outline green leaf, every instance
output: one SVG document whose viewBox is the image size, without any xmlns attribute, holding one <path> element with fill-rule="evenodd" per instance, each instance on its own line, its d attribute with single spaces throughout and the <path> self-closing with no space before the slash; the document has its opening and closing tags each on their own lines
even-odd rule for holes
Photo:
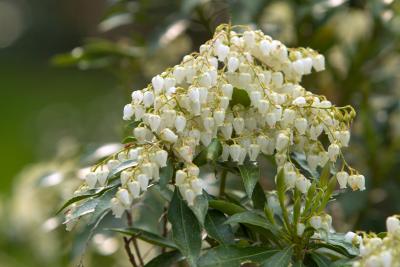
<svg viewBox="0 0 400 267">
<path fill-rule="evenodd" d="M 180 251 L 186 258 L 190 266 L 196 266 L 196 262 L 198 257 L 200 253 L 201 245 L 201 233 L 200 226 L 195 216 L 191 210 L 186 204 L 183 200 L 179 193 L 178 189 L 175 189 L 174 195 L 171 201 L 170 206 L 168 212 L 168 219 L 172 226 L 172 231 L 173 239 L 178 247 Z"/>
<path fill-rule="evenodd" d="M 128 136 L 124 138 L 122 142 L 122 144 L 126 144 L 131 143 L 136 141 L 136 138 L 133 136 Z"/>
<path fill-rule="evenodd" d="M 198 220 L 201 226 L 205 225 L 204 224 L 204 221 L 207 213 L 208 207 L 208 201 L 205 195 L 200 195 L 198 196 L 197 196 L 194 202 L 194 205 L 190 207 L 193 212 Z"/>
<path fill-rule="evenodd" d="M 291 259 L 293 255 L 293 248 L 294 247 L 290 246 L 281 251 L 276 253 L 264 262 L 262 266 L 265 267 L 273 266 L 276 267 L 287 267 L 291 261 Z"/>
<path fill-rule="evenodd" d="M 160 255 L 154 258 L 149 262 L 144 266 L 146 267 L 169 267 L 173 265 L 175 263 L 183 259 L 183 258 L 180 252 L 176 250 L 168 252 L 167 252 Z"/>
<path fill-rule="evenodd" d="M 206 164 L 209 161 L 214 162 L 218 159 L 222 152 L 222 146 L 220 142 L 217 138 L 214 138 L 208 146 L 208 147 L 202 150 L 196 157 L 193 162 L 194 163 L 198 166 L 202 166 Z"/>
<path fill-rule="evenodd" d="M 264 262 L 275 253 L 278 251 L 274 250 L 268 250 L 268 248 L 262 247 L 240 247 L 232 245 L 228 246 L 220 246 L 213 248 L 209 250 L 199 259 L 198 266 L 201 267 L 240 267 L 242 263 L 246 263 L 250 262 L 262 264 Z"/>
<path fill-rule="evenodd" d="M 318 267 L 329 267 L 331 263 L 331 261 L 326 257 L 320 254 L 314 253 L 311 254 L 311 259 L 315 262 Z"/>
<path fill-rule="evenodd" d="M 92 215 L 89 224 L 93 224 L 97 222 L 100 217 L 106 212 L 110 211 L 111 207 L 111 200 L 115 195 L 118 189 L 119 188 L 115 187 L 108 191 L 104 193 L 104 194 L 97 198 L 98 202 Z"/>
<path fill-rule="evenodd" d="M 228 219 L 225 223 L 227 224 L 238 223 L 247 224 L 260 227 L 264 229 L 269 230 L 273 233 L 276 233 L 277 231 L 276 227 L 271 224 L 267 219 L 259 215 L 252 211 L 246 211 L 244 212 L 235 214 Z"/>
<path fill-rule="evenodd" d="M 295 164 L 302 170 L 303 170 L 303 174 L 305 171 L 305 176 L 314 178 L 318 177 L 318 173 L 314 170 L 310 169 L 310 168 L 308 165 L 305 155 L 301 153 L 292 153 L 291 156 L 292 159 Z"/>
<path fill-rule="evenodd" d="M 329 236 L 328 242 L 317 242 L 311 246 L 318 248 L 322 247 L 330 249 L 339 253 L 347 257 L 354 257 L 358 255 L 359 253 L 358 249 L 354 246 L 353 245 L 346 242 L 344 238 L 345 234 L 333 233 L 332 232 Z"/>
<path fill-rule="evenodd" d="M 133 160 L 128 160 L 123 162 L 110 172 L 107 178 L 108 179 L 112 178 L 113 177 L 121 172 L 126 169 L 136 166 L 138 164 L 137 161 Z"/>
<path fill-rule="evenodd" d="M 101 196 L 103 194 L 109 190 L 116 187 L 118 185 L 111 185 L 113 186 L 108 186 L 102 189 L 98 190 L 89 190 L 90 193 L 86 193 L 81 195 L 76 196 L 70 199 L 62 205 L 62 207 L 55 213 L 58 214 L 67 207 L 76 202 L 89 198 L 93 198 Z"/>
<path fill-rule="evenodd" d="M 251 103 L 251 101 L 247 92 L 243 89 L 241 89 L 234 87 L 232 95 L 232 98 L 230 102 L 230 106 L 232 107 L 238 104 L 240 104 L 245 107 L 249 107 Z"/>
<path fill-rule="evenodd" d="M 245 211 L 246 211 L 246 209 L 240 206 L 227 201 L 221 200 L 212 200 L 208 202 L 210 207 L 218 210 L 228 215 L 231 215 Z"/>
<path fill-rule="evenodd" d="M 266 203 L 267 203 L 267 199 L 264 190 L 259 182 L 255 185 L 255 186 L 252 197 L 253 205 L 255 209 L 263 210 Z"/>
<path fill-rule="evenodd" d="M 320 184 L 323 188 L 324 187 L 328 184 L 329 178 L 331 175 L 331 165 L 329 161 L 328 161 L 323 168 L 321 172 L 320 179 Z"/>
<path fill-rule="evenodd" d="M 161 189 L 164 189 L 172 179 L 174 172 L 174 170 L 172 162 L 169 160 L 168 159 L 167 166 L 160 169 L 160 176 L 159 185 Z"/>
<path fill-rule="evenodd" d="M 233 231 L 230 225 L 226 224 L 225 223 L 226 219 L 225 215 L 221 212 L 216 210 L 209 210 L 206 217 L 204 225 L 207 232 L 210 237 L 218 241 L 219 243 L 224 244 L 232 244 L 234 240 L 234 236 Z"/>
<path fill-rule="evenodd" d="M 138 238 L 151 244 L 156 245 L 161 247 L 165 247 L 177 249 L 177 247 L 172 241 L 165 238 L 157 234 L 152 233 L 142 229 L 131 227 L 129 228 L 116 228 L 106 229 L 108 230 L 130 236 L 134 236 Z"/>
<path fill-rule="evenodd" d="M 245 164 L 241 165 L 238 166 L 244 184 L 245 190 L 249 198 L 251 198 L 255 187 L 260 178 L 260 169 L 256 162 L 246 162 Z"/>
</svg>

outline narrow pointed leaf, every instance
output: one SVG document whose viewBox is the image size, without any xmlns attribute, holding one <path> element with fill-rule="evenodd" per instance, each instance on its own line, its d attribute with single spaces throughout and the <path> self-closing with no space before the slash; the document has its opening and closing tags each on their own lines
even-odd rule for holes
<svg viewBox="0 0 400 267">
<path fill-rule="evenodd" d="M 259 182 L 255 185 L 255 186 L 252 197 L 253 205 L 255 209 L 263 210 L 264 207 L 267 202 L 267 199 L 264 190 Z"/>
<path fill-rule="evenodd" d="M 173 251 L 164 253 L 154 258 L 144 266 L 147 267 L 169 267 L 173 265 L 174 263 L 178 262 L 183 259 L 183 258 L 180 252 L 176 250 Z"/>
<path fill-rule="evenodd" d="M 216 210 L 210 210 L 207 214 L 204 225 L 207 232 L 210 237 L 218 241 L 219 243 L 224 244 L 232 244 L 234 240 L 234 234 L 232 229 L 230 225 L 229 224 L 225 224 L 226 219 L 225 215 L 221 212 Z"/>
<path fill-rule="evenodd" d="M 246 211 L 246 209 L 238 205 L 227 201 L 221 200 L 212 200 L 208 202 L 210 207 L 218 210 L 228 215 L 232 215 L 238 213 Z"/>
<path fill-rule="evenodd" d="M 130 236 L 134 236 L 138 238 L 151 244 L 156 245 L 162 247 L 174 248 L 176 249 L 177 247 L 172 241 L 165 238 L 157 234 L 144 230 L 137 228 L 131 227 L 129 228 L 114 228 L 108 229 L 108 230 L 126 235 Z"/>
<path fill-rule="evenodd" d="M 264 262 L 275 253 L 278 251 L 276 250 L 268 250 L 268 248 L 262 247 L 239 247 L 231 245 L 232 246 L 220 246 L 213 248 L 209 250 L 199 259 L 198 266 L 201 267 L 240 267 L 242 263 L 246 263 L 250 262 L 262 264 Z"/>
<path fill-rule="evenodd" d="M 194 205 L 189 208 L 192 210 L 201 226 L 205 225 L 204 224 L 204 221 L 207 213 L 208 207 L 208 201 L 205 195 L 201 195 L 197 196 L 194 202 Z"/>
<path fill-rule="evenodd" d="M 264 267 L 268 267 L 272 266 L 277 267 L 288 267 L 290 262 L 293 255 L 293 249 L 290 245 L 290 247 L 288 247 L 283 250 L 276 253 L 264 262 L 262 266 Z"/>
<path fill-rule="evenodd" d="M 245 164 L 241 165 L 238 166 L 243 182 L 245 189 L 246 192 L 249 198 L 251 198 L 253 193 L 253 191 L 260 178 L 260 170 L 259 166 L 255 163 L 251 162 L 246 162 Z"/>
<path fill-rule="evenodd" d="M 172 233 L 173 239 L 182 255 L 185 256 L 191 267 L 196 266 L 197 259 L 200 253 L 201 245 L 201 233 L 200 226 L 196 217 L 191 210 L 187 205 L 180 195 L 179 191 L 176 189 L 172 198 L 168 212 L 168 219 L 172 226 Z"/>
<path fill-rule="evenodd" d="M 322 255 L 317 253 L 312 253 L 311 256 L 312 260 L 315 262 L 318 267 L 329 267 L 331 263 L 329 259 L 326 257 Z"/>
<path fill-rule="evenodd" d="M 276 227 L 271 224 L 267 219 L 251 211 L 247 211 L 241 213 L 235 214 L 228 219 L 225 223 L 230 224 L 234 223 L 238 223 L 247 224 L 260 227 L 269 230 L 273 233 L 276 233 L 277 231 Z"/>
</svg>

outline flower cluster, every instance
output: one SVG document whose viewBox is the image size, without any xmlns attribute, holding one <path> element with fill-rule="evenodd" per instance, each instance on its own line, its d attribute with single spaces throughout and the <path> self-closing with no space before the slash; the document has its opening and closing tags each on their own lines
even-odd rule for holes
<svg viewBox="0 0 400 267">
<path fill-rule="evenodd" d="M 217 29 L 213 38 L 201 46 L 199 52 L 184 57 L 181 63 L 154 77 L 148 87 L 132 92 L 132 102 L 124 107 L 123 120 L 138 122 L 138 126 L 132 132 L 136 139 L 132 147 L 126 149 L 87 175 L 85 188 L 93 188 L 97 185 L 101 186 L 106 183 L 107 172 L 113 170 L 123 162 L 129 160 L 135 160 L 137 164 L 121 173 L 121 186 L 112 202 L 113 213 L 118 217 L 131 206 L 132 201 L 145 191 L 150 181 L 157 181 L 160 168 L 164 167 L 168 159 L 183 167 L 175 170 L 175 183 L 190 206 L 193 204 L 196 196 L 202 193 L 204 185 L 199 178 L 199 168 L 192 162 L 196 155 L 214 139 L 218 139 L 222 146 L 220 161 L 231 161 L 241 165 L 247 160 L 256 161 L 261 152 L 266 155 L 274 155 L 277 166 L 285 169 L 285 181 L 289 188 L 296 188 L 305 195 L 311 184 L 290 161 L 290 153 L 295 152 L 304 154 L 310 169 L 314 170 L 319 166 L 323 166 L 329 161 L 334 163 L 341 159 L 342 168 L 337 177 L 341 188 L 346 188 L 348 184 L 353 190 L 363 190 L 365 186 L 364 177 L 348 166 L 340 150 L 348 145 L 350 137 L 349 125 L 356 112 L 350 107 L 336 107 L 323 96 L 316 95 L 308 91 L 299 84 L 303 76 L 310 74 L 312 70 L 321 71 L 325 69 L 325 58 L 310 48 L 290 48 L 259 31 L 248 30 L 237 32 L 229 25 L 223 25 Z M 321 140 L 324 135 L 329 142 L 328 146 L 324 145 Z"/>
<path fill-rule="evenodd" d="M 347 233 L 346 238 L 348 242 L 359 245 L 361 259 L 353 263 L 353 267 L 359 267 L 363 266 L 368 267 L 391 267 L 397 266 L 400 261 L 400 219 L 396 216 L 392 216 L 387 218 L 386 223 L 387 231 L 387 235 L 383 238 L 378 237 L 376 234 L 364 234 L 364 238 L 352 232 Z"/>
</svg>

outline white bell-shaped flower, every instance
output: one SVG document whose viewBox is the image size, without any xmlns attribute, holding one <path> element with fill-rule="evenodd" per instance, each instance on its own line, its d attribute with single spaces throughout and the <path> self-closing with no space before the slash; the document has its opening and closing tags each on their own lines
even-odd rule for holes
<svg viewBox="0 0 400 267">
<path fill-rule="evenodd" d="M 124 106 L 123 115 L 123 120 L 130 120 L 134 114 L 134 112 L 133 108 L 131 104 L 128 104 Z"/>
<path fill-rule="evenodd" d="M 175 143 L 178 139 L 178 137 L 173 131 L 168 128 L 166 128 L 161 131 L 160 136 L 163 140 L 171 143 Z"/>
<path fill-rule="evenodd" d="M 318 55 L 314 57 L 313 56 L 312 63 L 312 64 L 314 68 L 317 72 L 321 71 L 325 69 L 325 59 L 323 55 Z"/>
<path fill-rule="evenodd" d="M 229 72 L 234 72 L 238 69 L 239 65 L 239 61 L 238 58 L 234 57 L 229 57 L 227 65 L 228 71 Z"/>
<path fill-rule="evenodd" d="M 233 98 L 232 97 L 233 91 L 233 86 L 230 84 L 223 84 L 221 87 L 221 88 L 223 95 L 229 99 Z"/>
<path fill-rule="evenodd" d="M 137 176 L 137 180 L 139 183 L 140 187 L 142 191 L 147 191 L 147 188 L 149 184 L 149 176 L 145 174 L 140 174 Z"/>
<path fill-rule="evenodd" d="M 240 157 L 241 152 L 241 148 L 242 149 L 240 145 L 234 144 L 230 146 L 229 151 L 230 155 L 232 159 L 232 161 L 237 162 L 238 162 Z"/>
<path fill-rule="evenodd" d="M 140 186 L 139 182 L 135 181 L 130 181 L 132 182 L 128 182 L 127 187 L 128 185 L 128 189 L 133 198 L 134 199 L 138 198 L 140 195 Z"/>
<path fill-rule="evenodd" d="M 336 173 L 336 177 L 339 184 L 340 189 L 345 189 L 347 187 L 348 177 L 349 177 L 348 173 L 344 171 L 339 171 L 341 172 Z"/>
<path fill-rule="evenodd" d="M 152 78 L 152 85 L 154 90 L 157 95 L 160 94 L 164 86 L 164 79 L 159 75 L 158 75 Z"/>
<path fill-rule="evenodd" d="M 117 195 L 118 200 L 126 207 L 130 206 L 132 201 L 132 198 L 127 189 L 121 188 L 117 191 L 116 197 Z"/>
</svg>

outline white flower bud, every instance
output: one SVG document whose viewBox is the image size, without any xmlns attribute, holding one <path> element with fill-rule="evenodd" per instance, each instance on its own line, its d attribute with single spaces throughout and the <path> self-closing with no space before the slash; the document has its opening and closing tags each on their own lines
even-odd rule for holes
<svg viewBox="0 0 400 267">
<path fill-rule="evenodd" d="M 110 160 L 107 162 L 107 166 L 109 170 L 113 170 L 119 166 L 121 164 L 119 160 Z"/>
<path fill-rule="evenodd" d="M 184 80 L 186 73 L 186 71 L 184 67 L 181 67 L 179 66 L 175 68 L 173 72 L 173 75 L 178 83 L 180 83 Z"/>
<path fill-rule="evenodd" d="M 194 87 L 190 87 L 192 88 L 189 88 L 188 92 L 188 96 L 190 100 L 194 103 L 199 103 L 200 101 L 200 94 L 198 88 Z"/>
<path fill-rule="evenodd" d="M 341 131 L 339 135 L 339 138 L 338 138 L 340 142 L 343 147 L 347 147 L 349 143 L 350 137 L 350 132 L 348 131 Z"/>
<path fill-rule="evenodd" d="M 154 98 L 155 100 L 153 92 L 149 91 L 144 92 L 143 103 L 145 107 L 149 107 L 153 105 L 154 105 Z"/>
<path fill-rule="evenodd" d="M 276 105 L 278 106 L 275 106 L 274 115 L 275 113 L 276 121 L 280 121 L 281 119 L 283 110 L 281 106 L 280 105 Z"/>
<path fill-rule="evenodd" d="M 256 107 L 257 107 L 258 104 L 261 99 L 262 95 L 261 97 L 261 92 L 259 91 L 252 91 L 250 94 L 251 104 Z"/>
<path fill-rule="evenodd" d="M 384 267 L 391 267 L 392 265 L 392 255 L 390 251 L 384 251 L 380 253 L 379 257 L 381 262 L 383 266 Z"/>
<path fill-rule="evenodd" d="M 186 125 L 186 118 L 183 116 L 182 115 L 178 115 L 177 117 L 176 115 L 175 122 L 175 127 L 178 133 L 182 132 L 185 129 Z"/>
<path fill-rule="evenodd" d="M 271 128 L 275 128 L 276 123 L 277 119 L 276 121 L 276 117 L 275 113 L 270 112 L 272 113 L 267 113 L 266 116 L 266 121 L 269 127 Z"/>
<path fill-rule="evenodd" d="M 230 50 L 228 46 L 221 44 L 219 44 L 216 48 L 216 54 L 217 56 L 220 61 L 224 61 L 228 54 Z"/>
<path fill-rule="evenodd" d="M 206 117 L 205 119 L 204 117 L 203 123 L 204 129 L 208 132 L 212 132 L 214 129 L 215 122 L 213 117 Z"/>
<path fill-rule="evenodd" d="M 347 187 L 348 177 L 349 177 L 348 173 L 344 171 L 341 171 L 337 173 L 336 176 L 338 182 L 340 187 L 340 189 L 345 189 Z"/>
<path fill-rule="evenodd" d="M 224 109 L 226 110 L 229 106 L 230 100 L 231 99 L 226 96 L 221 97 L 219 98 L 219 102 L 220 108 Z"/>
<path fill-rule="evenodd" d="M 212 80 L 210 74 L 207 72 L 203 74 L 199 77 L 199 85 L 202 87 L 210 87 L 212 82 Z"/>
<path fill-rule="evenodd" d="M 152 177 L 153 175 L 153 168 L 152 163 L 148 162 L 144 163 L 140 166 L 140 168 L 143 173 L 144 174 L 149 177 Z"/>
<path fill-rule="evenodd" d="M 318 166 L 320 158 L 319 159 L 319 155 L 311 154 L 307 156 L 307 162 L 311 170 L 316 170 L 317 166 Z"/>
<path fill-rule="evenodd" d="M 137 91 L 133 91 L 131 95 L 133 103 L 138 104 L 140 104 L 142 102 L 143 98 L 143 92 L 140 90 L 135 90 Z"/>
<path fill-rule="evenodd" d="M 133 132 L 136 139 L 140 142 L 142 142 L 146 140 L 146 136 L 148 132 L 148 129 L 144 127 L 136 127 Z"/>
<path fill-rule="evenodd" d="M 248 46 L 250 48 L 254 46 L 255 42 L 255 33 L 252 31 L 245 31 L 243 34 L 243 39 L 247 47 Z"/>
<path fill-rule="evenodd" d="M 223 109 L 219 109 L 215 110 L 213 115 L 216 127 L 217 126 L 219 126 L 223 125 L 225 118 L 225 110 Z"/>
<path fill-rule="evenodd" d="M 299 107 L 304 107 L 307 103 L 305 98 L 301 96 L 293 100 L 292 104 Z"/>
<path fill-rule="evenodd" d="M 328 149 L 328 153 L 329 159 L 333 162 L 335 162 L 340 152 L 340 147 L 336 144 L 333 144 L 329 145 Z"/>
<path fill-rule="evenodd" d="M 145 113 L 145 110 L 143 106 L 139 105 L 137 106 L 135 106 L 134 111 L 135 121 L 140 121 L 143 117 Z"/>
<path fill-rule="evenodd" d="M 302 223 L 297 223 L 297 236 L 301 237 L 303 234 L 305 229 L 305 225 Z"/>
<path fill-rule="evenodd" d="M 296 179 L 296 183 L 295 185 L 297 189 L 298 190 L 302 193 L 305 194 L 307 193 L 309 188 L 311 185 L 310 181 L 307 179 L 302 175 L 301 175 Z"/>
<path fill-rule="evenodd" d="M 259 112 L 259 113 L 264 114 L 268 111 L 269 107 L 269 101 L 264 99 L 261 99 L 258 103 L 257 107 Z"/>
<path fill-rule="evenodd" d="M 381 265 L 380 261 L 378 257 L 374 255 L 367 257 L 365 263 L 365 267 L 381 267 Z"/>
<path fill-rule="evenodd" d="M 275 87 L 281 87 L 283 83 L 283 74 L 280 72 L 274 72 L 271 77 L 271 81 Z"/>
<path fill-rule="evenodd" d="M 109 173 L 109 171 L 105 169 L 101 170 L 100 170 L 96 172 L 97 180 L 99 182 L 100 186 L 104 186 L 106 183 Z"/>
<path fill-rule="evenodd" d="M 234 117 L 233 123 L 233 127 L 237 135 L 239 135 L 243 132 L 245 123 L 244 119 L 240 117 L 236 117 L 235 119 Z"/>
<path fill-rule="evenodd" d="M 358 174 L 357 176 L 356 174 L 356 179 L 355 181 L 357 188 L 361 191 L 365 190 L 365 177 L 362 175 Z"/>
<path fill-rule="evenodd" d="M 322 134 L 323 130 L 323 126 L 320 124 L 319 124 L 315 126 L 314 125 L 310 127 L 309 132 L 311 141 L 312 140 L 317 140 L 320 135 Z"/>
<path fill-rule="evenodd" d="M 229 150 L 229 145 L 223 144 L 222 146 L 221 161 L 228 161 L 230 153 Z"/>
<path fill-rule="evenodd" d="M 301 59 L 304 69 L 304 74 L 310 74 L 313 66 L 313 61 L 312 59 L 307 57 L 308 58 L 305 58 Z"/>
<path fill-rule="evenodd" d="M 187 168 L 187 171 L 189 176 L 193 176 L 198 177 L 200 173 L 200 171 L 199 167 L 193 164 L 191 165 Z"/>
<path fill-rule="evenodd" d="M 175 86 L 176 84 L 176 79 L 171 77 L 168 77 L 164 79 L 164 88 L 167 89 L 168 89 Z"/>
<path fill-rule="evenodd" d="M 294 123 L 294 125 L 299 134 L 300 135 L 304 135 L 308 126 L 308 123 L 306 119 L 304 118 L 297 118 Z"/>
<path fill-rule="evenodd" d="M 152 179 L 156 182 L 158 182 L 160 178 L 160 171 L 159 167 L 156 163 L 152 163 Z"/>
<path fill-rule="evenodd" d="M 162 168 L 167 166 L 168 152 L 164 150 L 158 150 L 154 155 L 154 159 L 157 164 Z"/>
<path fill-rule="evenodd" d="M 120 176 L 121 184 L 124 185 L 127 183 L 132 176 L 132 172 L 125 170 L 121 172 Z"/>
<path fill-rule="evenodd" d="M 89 188 L 91 189 L 95 188 L 97 181 L 97 177 L 96 173 L 92 172 L 89 172 L 85 177 L 85 181 Z"/>
<path fill-rule="evenodd" d="M 284 125 L 288 126 L 292 124 L 293 124 L 294 120 L 296 116 L 296 112 L 294 110 L 290 109 L 285 109 L 283 113 L 282 121 L 284 124 Z"/>
<path fill-rule="evenodd" d="M 344 239 L 347 243 L 352 244 L 353 244 L 354 241 L 358 240 L 358 235 L 355 233 L 351 231 L 350 231 L 346 233 L 344 237 Z"/>
<path fill-rule="evenodd" d="M 312 227 L 317 230 L 321 228 L 322 222 L 322 220 L 320 216 L 313 216 L 311 217 L 309 222 Z"/>
<path fill-rule="evenodd" d="M 194 191 L 190 189 L 187 189 L 185 192 L 185 198 L 189 206 L 193 206 L 194 204 L 194 202 L 196 195 Z"/>
<path fill-rule="evenodd" d="M 123 189 L 125 188 L 120 188 L 117 193 L 116 195 L 118 199 L 125 207 L 130 206 L 130 205 L 132 201 L 131 197 L 128 191 L 129 190 Z"/>
<path fill-rule="evenodd" d="M 138 198 L 140 195 L 140 184 L 136 181 L 132 181 L 127 184 L 129 191 L 133 198 L 134 199 Z"/>
<path fill-rule="evenodd" d="M 285 184 L 287 189 L 291 189 L 295 187 L 297 176 L 296 172 L 292 171 L 287 171 L 289 172 L 285 172 L 285 178 L 284 176 Z"/>
<path fill-rule="evenodd" d="M 179 156 L 180 155 L 184 161 L 188 162 L 192 162 L 193 158 L 193 151 L 191 147 L 189 146 L 183 146 L 178 149 Z"/>
<path fill-rule="evenodd" d="M 291 63 L 293 64 L 291 65 L 295 73 L 297 73 L 299 75 L 303 75 L 305 71 L 304 66 L 304 64 L 302 60 L 297 60 Z"/>
<path fill-rule="evenodd" d="M 260 152 L 260 146 L 257 144 L 251 144 L 249 147 L 248 152 L 250 160 L 251 161 L 256 161 L 258 156 Z"/>
<path fill-rule="evenodd" d="M 150 114 L 148 118 L 148 122 L 150 127 L 153 132 L 156 132 L 158 129 L 161 123 L 161 117 L 158 115 L 156 115 Z"/>
<path fill-rule="evenodd" d="M 123 115 L 123 120 L 130 120 L 134 114 L 134 112 L 133 108 L 131 104 L 128 104 L 124 106 Z"/>
<path fill-rule="evenodd" d="M 278 152 L 283 150 L 287 148 L 289 144 L 290 139 L 289 138 L 286 134 L 282 133 L 279 133 L 276 139 L 276 149 Z"/>
<path fill-rule="evenodd" d="M 230 84 L 223 84 L 221 87 L 221 88 L 223 95 L 229 99 L 233 98 L 232 97 L 233 91 L 233 86 Z"/>
<path fill-rule="evenodd" d="M 393 234 L 400 230 L 400 221 L 397 217 L 393 216 L 391 216 L 387 218 L 386 223 L 387 232 Z"/>
<path fill-rule="evenodd" d="M 178 139 L 178 137 L 173 131 L 168 128 L 166 128 L 161 131 L 160 136 L 163 140 L 171 143 L 175 143 Z"/>
<path fill-rule="evenodd" d="M 152 85 L 154 90 L 157 95 L 160 94 L 163 88 L 164 84 L 164 79 L 159 75 L 158 75 L 152 78 Z"/>
<path fill-rule="evenodd" d="M 241 152 L 241 148 L 242 149 L 240 145 L 234 144 L 230 146 L 229 151 L 230 155 L 232 159 L 232 161 L 237 162 L 238 162 L 240 157 Z"/>
<path fill-rule="evenodd" d="M 187 176 L 186 172 L 182 171 L 183 170 L 178 170 L 175 175 L 175 184 L 178 186 L 182 185 L 186 182 Z"/>
<path fill-rule="evenodd" d="M 319 55 L 315 56 L 312 60 L 312 64 L 314 68 L 317 72 L 321 71 L 325 69 L 325 59 L 323 55 Z"/>
<path fill-rule="evenodd" d="M 112 198 L 111 201 L 111 208 L 113 215 L 117 218 L 121 218 L 123 214 L 125 211 L 125 209 L 120 201 L 116 198 Z"/>
<path fill-rule="evenodd" d="M 202 180 L 198 179 L 195 179 L 191 181 L 191 186 L 196 195 L 200 195 L 202 194 L 203 186 Z"/>
<path fill-rule="evenodd" d="M 141 190 L 143 191 L 147 191 L 147 188 L 149 184 L 149 176 L 148 176 L 145 174 L 139 174 L 137 177 L 137 181 L 139 182 Z"/>
<path fill-rule="evenodd" d="M 268 55 L 271 51 L 271 43 L 268 41 L 264 39 L 260 41 L 259 46 L 261 52 L 264 56 Z"/>
<path fill-rule="evenodd" d="M 207 101 L 208 92 L 208 88 L 204 87 L 200 87 L 199 89 L 198 87 L 199 95 L 199 99 L 201 104 L 205 104 Z"/>
<path fill-rule="evenodd" d="M 228 60 L 227 69 L 228 67 L 228 72 L 235 72 L 237 69 L 239 65 L 239 60 L 235 57 L 230 57 Z"/>
</svg>

